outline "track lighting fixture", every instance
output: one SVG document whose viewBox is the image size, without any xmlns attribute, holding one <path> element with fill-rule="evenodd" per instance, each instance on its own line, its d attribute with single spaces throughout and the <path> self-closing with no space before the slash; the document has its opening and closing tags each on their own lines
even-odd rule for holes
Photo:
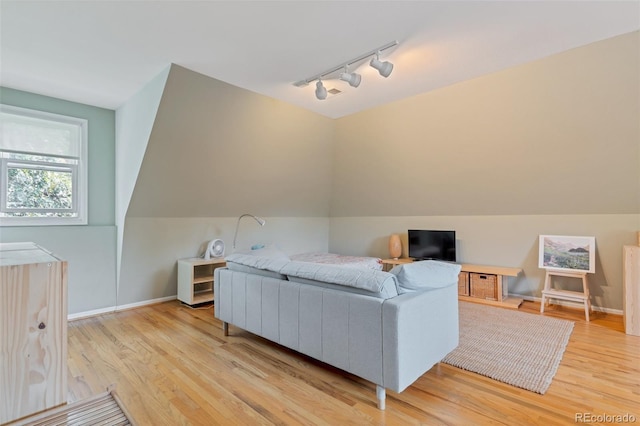
<svg viewBox="0 0 640 426">
<path fill-rule="evenodd" d="M 379 60 L 379 52 L 377 52 L 376 57 L 371 59 L 370 66 L 374 68 L 378 71 L 380 75 L 386 78 L 390 75 L 393 69 L 393 64 L 387 61 L 383 62 Z"/>
<path fill-rule="evenodd" d="M 327 91 L 323 84 L 321 79 L 319 79 L 316 84 L 316 89 L 315 93 L 316 97 L 318 100 L 322 100 L 326 99 L 327 95 Z"/>
<path fill-rule="evenodd" d="M 394 65 L 388 61 L 380 61 L 380 53 L 397 45 L 398 41 L 394 41 L 387 44 L 327 70 L 323 72 L 310 77 L 306 79 L 295 82 L 294 85 L 298 87 L 303 87 L 316 80 L 316 86 L 315 95 L 318 100 L 323 100 L 327 98 L 327 90 L 324 86 L 322 79 L 338 77 L 341 80 L 347 82 L 350 86 L 355 88 L 359 86 L 362 78 L 360 74 L 354 72 L 348 73 L 348 67 L 357 63 L 356 67 L 360 65 L 363 61 L 373 56 L 369 63 L 369 65 L 377 70 L 382 77 L 389 77 L 393 69 Z M 339 75 L 335 74 L 342 71 Z"/>
<path fill-rule="evenodd" d="M 353 87 L 357 87 L 360 85 L 361 79 L 361 75 L 354 72 L 355 73 L 348 73 L 348 71 L 347 67 L 345 67 L 344 72 L 340 74 L 340 80 L 346 81 L 349 85 Z"/>
</svg>

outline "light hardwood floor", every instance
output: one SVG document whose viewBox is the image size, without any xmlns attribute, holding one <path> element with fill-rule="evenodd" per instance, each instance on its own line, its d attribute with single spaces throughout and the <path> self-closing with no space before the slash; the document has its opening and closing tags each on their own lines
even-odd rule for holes
<svg viewBox="0 0 640 426">
<path fill-rule="evenodd" d="M 553 307 L 543 315 L 568 319 L 576 322 L 570 341 L 553 382 L 544 396 L 523 390 L 444 364 L 438 364 L 402 393 L 387 392 L 386 412 L 376 409 L 375 385 L 231 326 L 229 337 L 224 337 L 220 322 L 213 317 L 213 307 L 195 310 L 176 301 L 69 322 L 69 403 L 104 391 L 109 386 L 114 386 L 132 416 L 142 425 L 223 425 L 296 424 L 319 425 L 376 424 L 473 425 L 496 424 L 566 425 L 575 423 L 577 412 L 592 415 L 632 415 L 640 423 L 640 338 L 623 334 L 621 317 L 594 312 L 591 323 L 586 323 L 582 311 Z M 539 304 L 526 301 L 520 311 L 539 315 Z"/>
</svg>

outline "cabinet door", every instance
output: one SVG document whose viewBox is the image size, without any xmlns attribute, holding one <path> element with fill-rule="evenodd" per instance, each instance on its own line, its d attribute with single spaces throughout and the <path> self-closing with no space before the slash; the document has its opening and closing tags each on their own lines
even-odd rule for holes
<svg viewBox="0 0 640 426">
<path fill-rule="evenodd" d="M 66 402 L 67 384 L 66 358 L 67 354 L 66 329 L 66 290 L 63 276 L 66 272 L 66 262 L 53 262 L 1 267 L 0 288 L 0 423 L 29 415 Z"/>
<path fill-rule="evenodd" d="M 625 329 L 625 333 L 631 335 L 640 336 L 640 247 L 634 246 L 625 246 L 623 251 L 624 255 L 624 265 L 623 270 L 624 274 L 623 289 L 623 317 Z"/>
</svg>

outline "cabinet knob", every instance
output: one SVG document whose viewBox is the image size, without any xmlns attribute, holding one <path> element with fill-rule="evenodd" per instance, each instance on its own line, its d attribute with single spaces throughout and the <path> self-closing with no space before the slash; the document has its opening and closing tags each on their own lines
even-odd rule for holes
<svg viewBox="0 0 640 426">
<path fill-rule="evenodd" d="M 38 326 L 39 329 L 42 330 L 46 328 L 46 326 L 42 321 Z"/>
</svg>

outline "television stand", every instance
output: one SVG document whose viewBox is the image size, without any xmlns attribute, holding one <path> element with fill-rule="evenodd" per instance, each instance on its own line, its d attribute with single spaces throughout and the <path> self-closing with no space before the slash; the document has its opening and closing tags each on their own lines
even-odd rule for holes
<svg viewBox="0 0 640 426">
<path fill-rule="evenodd" d="M 523 298 L 512 297 L 508 296 L 508 277 L 516 277 L 522 272 L 522 268 L 516 268 L 467 264 L 462 264 L 462 268 L 459 277 L 459 300 L 496 306 L 514 309 L 518 309 L 523 302 Z"/>
<path fill-rule="evenodd" d="M 508 296 L 508 281 L 509 277 L 516 277 L 522 272 L 522 268 L 516 268 L 467 264 L 463 264 L 459 275 L 458 288 L 458 300 L 503 307 L 513 309 L 518 309 L 523 302 L 522 298 Z M 382 259 L 383 270 L 388 271 L 395 266 L 403 264 L 411 263 L 415 260 L 411 258 L 401 258 L 397 259 Z"/>
</svg>

